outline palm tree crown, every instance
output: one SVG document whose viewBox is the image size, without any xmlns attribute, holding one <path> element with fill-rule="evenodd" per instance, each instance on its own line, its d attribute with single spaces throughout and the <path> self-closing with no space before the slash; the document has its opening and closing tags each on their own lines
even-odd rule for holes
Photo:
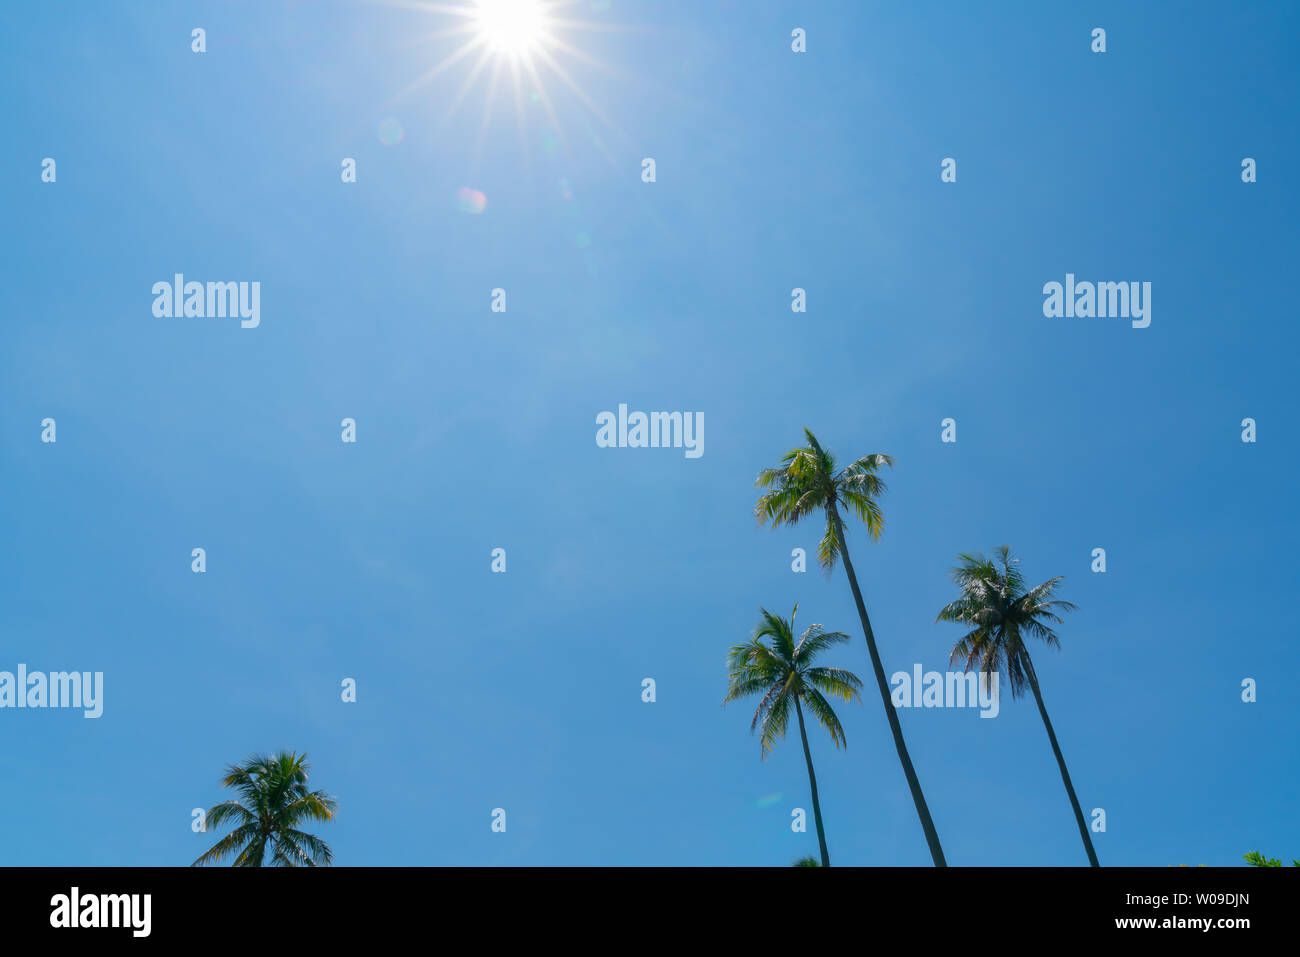
<svg viewBox="0 0 1300 957">
<path fill-rule="evenodd" d="M 1048 647 L 1059 648 L 1059 639 L 1050 625 L 1063 623 L 1057 611 L 1076 610 L 1072 603 L 1052 598 L 1063 577 L 1059 575 L 1031 588 L 1025 588 L 1025 580 L 1018 567 L 1019 559 L 1011 556 L 1009 547 L 1004 545 L 995 550 L 993 559 L 978 555 L 962 554 L 952 576 L 961 591 L 960 597 L 942 608 L 936 620 L 964 624 L 972 629 L 954 646 L 951 656 L 952 663 L 963 662 L 966 671 L 977 665 L 981 673 L 1003 673 L 1014 697 L 1021 697 L 1034 669 L 1024 640 L 1026 636 L 1042 640 Z"/>
<path fill-rule="evenodd" d="M 260 867 L 269 848 L 272 866 L 328 866 L 333 861 L 333 853 L 323 840 L 297 829 L 306 820 L 331 821 L 338 805 L 334 798 L 322 791 L 308 791 L 307 784 L 310 768 L 305 756 L 283 751 L 273 756 L 254 755 L 243 763 L 229 766 L 222 785 L 236 790 L 240 797 L 214 806 L 207 814 L 206 824 L 215 829 L 227 822 L 235 822 L 236 828 L 196 860 L 192 866 L 201 866 L 234 854 L 233 866 Z"/>
<path fill-rule="evenodd" d="M 812 665 L 813 661 L 821 652 L 835 644 L 850 641 L 849 635 L 838 632 L 825 632 L 819 624 L 810 625 L 795 644 L 792 625 L 798 608 L 797 603 L 788 621 L 761 608 L 762 618 L 748 643 L 733 647 L 729 655 L 730 683 L 724 703 L 762 693 L 751 724 L 751 731 L 762 725 L 761 742 L 762 757 L 766 758 L 778 739 L 784 737 L 793 702 L 799 699 L 827 730 L 838 747 L 846 744 L 843 727 L 825 694 L 851 702 L 857 700 L 861 681 L 854 673 L 842 669 Z M 770 647 L 763 639 L 772 639 Z"/>
<path fill-rule="evenodd" d="M 879 453 L 866 455 L 837 471 L 834 456 L 820 445 L 811 431 L 804 428 L 807 446 L 790 450 L 782 457 L 781 466 L 763 469 L 755 480 L 758 487 L 773 489 L 759 497 L 755 507 L 755 515 L 760 525 L 793 525 L 819 509 L 826 510 L 826 527 L 818 549 L 819 562 L 829 573 L 833 568 L 842 548 L 832 507 L 838 503 L 864 523 L 873 539 L 879 538 L 884 526 L 883 513 L 876 499 L 886 491 L 886 485 L 877 473 L 880 468 L 893 465 L 892 457 Z"/>
</svg>

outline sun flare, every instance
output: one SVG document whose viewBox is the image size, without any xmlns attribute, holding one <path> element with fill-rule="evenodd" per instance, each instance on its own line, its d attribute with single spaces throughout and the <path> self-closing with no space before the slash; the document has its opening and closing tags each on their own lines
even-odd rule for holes
<svg viewBox="0 0 1300 957">
<path fill-rule="evenodd" d="M 476 0 L 476 26 L 487 46 L 494 52 L 511 56 L 525 55 L 543 41 L 546 34 L 546 17 L 543 5 L 539 0 Z"/>
<path fill-rule="evenodd" d="M 625 72 L 609 66 L 573 42 L 575 34 L 620 34 L 628 29 L 601 18 L 608 5 L 593 8 L 596 20 L 572 16 L 579 0 L 374 0 L 371 1 L 423 11 L 443 22 L 432 32 L 413 36 L 411 45 L 431 44 L 439 54 L 425 72 L 389 99 L 389 110 L 419 91 L 430 90 L 435 79 L 453 70 L 460 82 L 434 95 L 443 112 L 439 128 L 444 128 L 475 89 L 484 90 L 482 111 L 473 140 L 476 159 L 494 114 L 514 109 L 521 144 L 539 143 L 544 150 L 569 147 L 561 113 L 573 116 L 574 102 L 618 138 L 623 136 L 571 70 L 575 64 L 626 81 Z M 615 163 L 602 136 L 591 131 L 585 120 L 579 120 L 607 161 Z M 559 103 L 551 95 L 558 91 L 564 95 Z"/>
</svg>

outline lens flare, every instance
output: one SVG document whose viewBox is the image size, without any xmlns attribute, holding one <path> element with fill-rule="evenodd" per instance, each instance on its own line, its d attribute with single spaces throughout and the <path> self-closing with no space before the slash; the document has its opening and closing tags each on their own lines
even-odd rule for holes
<svg viewBox="0 0 1300 957">
<path fill-rule="evenodd" d="M 484 212 L 487 201 L 486 196 L 483 192 L 467 187 L 462 187 L 456 193 L 456 202 L 458 210 L 462 212 L 476 215 Z"/>
<path fill-rule="evenodd" d="M 404 131 L 398 120 L 390 117 L 381 122 L 378 129 L 378 138 L 383 145 L 390 146 L 396 145 L 404 139 Z"/>
</svg>

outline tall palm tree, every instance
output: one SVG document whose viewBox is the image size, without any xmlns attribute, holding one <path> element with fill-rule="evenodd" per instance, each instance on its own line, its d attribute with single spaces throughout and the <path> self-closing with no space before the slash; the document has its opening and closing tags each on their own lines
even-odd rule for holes
<svg viewBox="0 0 1300 957">
<path fill-rule="evenodd" d="M 1022 696 L 1026 684 L 1031 688 L 1062 776 L 1090 865 L 1097 868 L 1099 864 L 1085 820 L 1043 700 L 1025 637 L 1040 639 L 1047 647 L 1059 648 L 1059 639 L 1050 625 L 1063 623 L 1056 611 L 1074 610 L 1076 605 L 1052 597 L 1063 576 L 1052 578 L 1028 589 L 1008 546 L 996 548 L 992 559 L 966 554 L 959 555 L 960 566 L 951 573 L 962 595 L 941 610 L 936 621 L 957 622 L 972 629 L 953 647 L 951 662 L 963 661 L 966 672 L 977 665 L 983 674 L 1003 673 L 1015 699 Z"/>
<path fill-rule="evenodd" d="M 236 789 L 241 798 L 215 805 L 207 814 L 206 823 L 215 829 L 228 821 L 236 822 L 236 828 L 195 861 L 192 866 L 203 866 L 235 853 L 234 867 L 261 867 L 269 848 L 272 866 L 329 866 L 334 856 L 324 841 L 296 828 L 306 820 L 330 821 L 338 805 L 334 798 L 322 791 L 307 791 L 310 768 L 305 756 L 283 751 L 273 756 L 254 755 L 243 763 L 229 766 L 221 785 Z"/>
<path fill-rule="evenodd" d="M 847 547 L 839 506 L 864 522 L 873 541 L 883 531 L 883 515 L 876 499 L 885 492 L 885 485 L 876 472 L 884 466 L 892 466 L 893 458 L 882 454 L 868 454 L 837 471 L 834 457 L 822 447 L 810 430 L 804 429 L 807 445 L 790 450 L 782 459 L 782 465 L 760 471 L 755 486 L 772 490 L 760 496 L 754 511 L 759 525 L 793 525 L 818 510 L 825 512 L 825 531 L 819 545 L 818 559 L 829 575 L 841 556 L 861 621 L 875 678 L 897 751 L 935 866 L 947 866 L 941 845 L 905 743 L 868 616 Z"/>
<path fill-rule="evenodd" d="M 813 665 L 814 658 L 832 645 L 850 640 L 846 634 L 824 631 L 819 624 L 810 625 L 795 644 L 794 621 L 798 607 L 797 603 L 788 621 L 761 608 L 762 618 L 748 643 L 732 647 L 729 657 L 729 688 L 723 703 L 762 692 L 751 726 L 751 732 L 762 723 L 761 752 L 764 760 L 779 738 L 784 737 L 792 703 L 797 718 L 809 776 L 822 866 L 830 866 L 815 775 L 804 722 L 803 705 L 827 730 L 836 746 L 845 746 L 845 735 L 839 720 L 824 693 L 851 702 L 857 700 L 861 681 L 855 674 L 841 669 Z"/>
</svg>

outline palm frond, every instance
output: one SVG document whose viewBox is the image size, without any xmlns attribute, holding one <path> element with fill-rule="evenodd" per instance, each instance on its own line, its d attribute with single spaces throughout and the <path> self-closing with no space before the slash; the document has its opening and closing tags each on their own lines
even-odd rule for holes
<svg viewBox="0 0 1300 957">
<path fill-rule="evenodd" d="M 825 632 L 820 625 L 814 624 L 805 630 L 793 653 L 793 662 L 799 666 L 805 666 L 809 664 L 826 649 L 838 644 L 849 642 L 851 637 L 841 632 Z"/>
<path fill-rule="evenodd" d="M 216 862 L 244 848 L 253 838 L 256 834 L 256 828 L 246 825 L 236 829 L 221 839 L 211 848 L 194 861 L 191 866 L 197 867 Z"/>
<path fill-rule="evenodd" d="M 797 603 L 789 621 L 760 607 L 761 619 L 753 633 L 754 643 L 760 643 L 761 638 L 772 638 L 774 650 L 781 660 L 787 664 L 794 661 L 793 621 L 798 608 Z"/>
<path fill-rule="evenodd" d="M 838 747 L 846 747 L 846 739 L 842 725 L 832 706 L 820 692 L 814 688 L 807 688 L 802 696 L 804 702 L 807 706 L 808 710 L 829 733 L 834 744 Z"/>
<path fill-rule="evenodd" d="M 862 687 L 862 680 L 854 673 L 843 669 L 828 667 L 816 667 L 808 670 L 804 676 L 806 683 L 819 690 L 847 702 L 855 702 L 860 700 L 859 692 Z"/>
<path fill-rule="evenodd" d="M 795 677 L 793 671 L 786 683 L 782 685 L 772 701 L 763 720 L 760 738 L 761 752 L 763 758 L 767 757 L 780 739 L 784 737 L 787 729 L 792 695 L 789 693 L 790 683 Z"/>
<path fill-rule="evenodd" d="M 884 529 L 884 521 L 883 512 L 874 498 L 869 495 L 853 489 L 846 488 L 841 491 L 839 498 L 849 514 L 857 518 L 864 523 L 870 536 L 874 540 L 879 538 Z"/>
<path fill-rule="evenodd" d="M 819 563 L 829 575 L 833 569 L 839 557 L 841 550 L 841 544 L 832 513 L 828 508 L 826 516 L 826 525 L 824 533 L 819 543 L 818 552 Z"/>
</svg>

